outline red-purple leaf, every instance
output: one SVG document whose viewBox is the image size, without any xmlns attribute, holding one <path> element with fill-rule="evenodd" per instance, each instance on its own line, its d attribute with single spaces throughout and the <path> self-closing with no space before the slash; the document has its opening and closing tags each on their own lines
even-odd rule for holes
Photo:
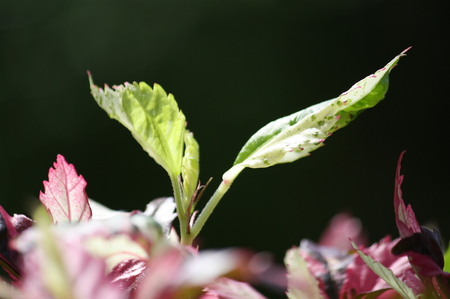
<svg viewBox="0 0 450 299">
<path fill-rule="evenodd" d="M 421 231 L 420 226 L 410 205 L 406 206 L 402 198 L 402 194 L 401 185 L 403 181 L 404 176 L 400 175 L 401 165 L 402 158 L 405 152 L 402 152 L 398 162 L 395 182 L 394 203 L 395 214 L 396 224 L 399 231 L 400 237 L 403 238 L 413 235 L 415 233 L 420 233 Z"/>
<path fill-rule="evenodd" d="M 24 215 L 18 215 L 16 214 L 12 217 L 6 212 L 2 206 L 0 206 L 0 265 L 8 274 L 12 280 L 12 284 L 16 284 L 20 283 L 20 274 L 19 267 L 22 258 L 21 254 L 14 250 L 10 248 L 10 241 L 14 239 L 23 231 L 28 228 L 32 226 L 33 222 L 32 220 Z"/>
<path fill-rule="evenodd" d="M 113 268 L 108 277 L 112 283 L 120 289 L 124 298 L 133 298 L 136 290 L 145 276 L 145 271 L 147 268 L 147 262 L 143 260 L 135 259 L 129 259 L 123 261 Z"/>
<path fill-rule="evenodd" d="M 390 270 L 392 275 L 402 282 L 416 294 L 421 294 L 425 291 L 423 284 L 415 274 L 407 258 L 393 255 L 391 251 L 394 246 L 397 242 L 397 240 L 392 241 L 390 236 L 386 236 L 379 242 L 374 244 L 367 248 L 361 249 L 361 253 L 369 257 L 374 260 L 368 264 L 362 257 L 357 255 L 353 261 L 346 269 L 346 278 L 343 286 L 341 290 L 342 299 L 346 297 L 350 298 L 352 294 L 361 294 L 375 291 L 393 287 L 392 282 L 397 282 L 390 280 L 388 276 L 380 276 L 380 273 L 375 273 L 371 265 L 380 269 L 384 267 Z M 379 264 L 381 266 L 375 266 Z"/>
<path fill-rule="evenodd" d="M 45 193 L 41 192 L 40 195 L 40 199 L 54 223 L 63 222 L 77 222 L 91 219 L 92 213 L 85 190 L 87 184 L 83 177 L 78 175 L 73 165 L 67 163 L 65 159 L 62 155 L 58 155 L 56 163 L 52 164 L 54 168 L 49 168 L 49 180 L 43 182 L 45 189 Z"/>
</svg>

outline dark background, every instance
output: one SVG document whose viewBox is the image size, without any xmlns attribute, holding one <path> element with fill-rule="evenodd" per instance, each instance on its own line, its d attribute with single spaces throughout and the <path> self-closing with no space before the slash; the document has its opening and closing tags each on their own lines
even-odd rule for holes
<svg viewBox="0 0 450 299">
<path fill-rule="evenodd" d="M 61 1 L 54 0 L 26 1 L 0 0 L 0 203 L 11 213 L 26 213 L 31 200 L 37 198 L 48 171 L 58 154 L 63 154 L 88 181 L 88 196 L 114 209 L 144 209 L 147 202 L 156 197 L 171 195 L 171 185 L 165 173 L 140 147 L 127 130 L 101 110 L 90 95 L 86 70 L 92 71 L 96 84 L 120 84 L 126 81 L 142 81 L 161 84 L 166 91 L 174 94 L 201 146 L 201 181 L 214 178 L 199 207 L 210 197 L 242 146 L 253 133 L 268 122 L 344 92 L 354 83 L 377 70 L 406 48 L 413 47 L 391 74 L 391 86 L 386 99 L 376 107 L 365 112 L 345 130 L 339 131 L 326 141 L 327 145 L 301 160 L 267 169 L 244 170 L 223 199 L 202 232 L 200 241 L 203 248 L 236 246 L 274 252 L 277 261 L 281 261 L 286 250 L 306 237 L 317 240 L 330 218 L 339 211 L 348 210 L 361 219 L 373 242 L 388 234 L 397 237 L 392 204 L 396 162 L 402 150 L 407 150 L 403 164 L 405 200 L 412 204 L 421 223 L 433 222 L 439 225 L 446 243 L 450 234 L 448 214 L 449 159 L 448 132 L 449 12 L 446 1 L 426 0 L 321 1 L 229 0 L 192 1 L 172 0 L 125 1 L 97 0 Z"/>
</svg>

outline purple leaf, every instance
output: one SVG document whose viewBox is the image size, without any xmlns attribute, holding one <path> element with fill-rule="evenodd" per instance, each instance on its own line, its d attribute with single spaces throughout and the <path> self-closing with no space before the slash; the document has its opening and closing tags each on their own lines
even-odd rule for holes
<svg viewBox="0 0 450 299">
<path fill-rule="evenodd" d="M 434 276 L 444 274 L 446 273 L 442 270 L 444 266 L 444 259 L 440 237 L 439 231 L 436 228 L 432 231 L 422 226 L 422 233 L 414 233 L 413 235 L 400 240 L 392 249 L 392 253 L 400 256 L 407 255 L 412 265 L 416 266 L 419 271 L 421 276 Z"/>
<path fill-rule="evenodd" d="M 122 296 L 125 298 L 133 298 L 136 290 L 145 276 L 145 271 L 147 268 L 147 262 L 142 260 L 136 259 L 129 259 L 123 261 L 113 268 L 108 277 L 114 285 L 123 291 Z"/>
<path fill-rule="evenodd" d="M 77 222 L 91 219 L 92 213 L 85 190 L 87 184 L 83 177 L 78 175 L 73 165 L 72 164 L 68 164 L 62 155 L 57 155 L 57 161 L 49 171 L 49 181 L 44 181 L 45 193 L 41 192 L 40 195 L 40 199 L 54 223 L 65 222 Z"/>
<path fill-rule="evenodd" d="M 20 253 L 10 247 L 10 241 L 14 239 L 23 231 L 29 227 L 32 226 L 33 222 L 32 220 L 24 215 L 16 215 L 16 214 L 12 217 L 6 212 L 2 206 L 0 206 L 0 264 L 3 268 L 8 274 L 12 280 L 13 284 L 20 283 L 20 275 L 19 266 L 21 263 L 22 257 Z"/>
<path fill-rule="evenodd" d="M 319 245 L 307 239 L 302 239 L 299 250 L 300 254 L 307 264 L 308 269 L 318 282 L 321 294 L 324 298 L 328 297 L 333 298 L 337 297 L 346 277 L 345 273 L 346 269 L 354 260 L 354 255 L 350 254 L 345 250 L 338 247 L 332 247 Z"/>
</svg>

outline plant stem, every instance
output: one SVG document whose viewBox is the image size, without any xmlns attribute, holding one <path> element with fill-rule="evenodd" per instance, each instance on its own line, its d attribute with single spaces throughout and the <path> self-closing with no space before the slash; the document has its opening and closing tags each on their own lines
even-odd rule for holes
<svg viewBox="0 0 450 299">
<path fill-rule="evenodd" d="M 199 233 L 203 227 L 209 217 L 221 199 L 228 190 L 235 179 L 245 167 L 241 165 L 235 165 L 223 174 L 221 183 L 202 211 L 192 227 L 191 232 L 189 236 L 189 244 L 191 244 L 195 238 Z"/>
<path fill-rule="evenodd" d="M 199 233 L 203 227 L 206 221 L 212 213 L 214 209 L 217 205 L 225 193 L 227 192 L 231 185 L 232 181 L 223 180 L 213 195 L 208 202 L 195 222 L 191 230 L 191 234 L 190 238 L 193 240 Z"/>
<path fill-rule="evenodd" d="M 180 225 L 180 231 L 181 243 L 185 245 L 191 245 L 192 241 L 189 243 L 185 243 L 188 242 L 187 229 L 187 225 L 185 213 L 183 203 L 183 198 L 180 187 L 178 176 L 172 175 L 170 176 L 173 189 L 174 196 L 176 205 L 177 213 Z"/>
</svg>

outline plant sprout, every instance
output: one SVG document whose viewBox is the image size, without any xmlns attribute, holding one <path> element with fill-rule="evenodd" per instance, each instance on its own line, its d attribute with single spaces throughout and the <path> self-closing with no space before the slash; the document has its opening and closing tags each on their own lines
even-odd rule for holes
<svg viewBox="0 0 450 299">
<path fill-rule="evenodd" d="M 407 48 L 374 74 L 365 77 L 336 98 L 325 101 L 271 122 L 256 132 L 243 146 L 230 168 L 224 172 L 221 182 L 201 212 L 197 213 L 196 206 L 210 180 L 203 186 L 199 180 L 199 145 L 186 126 L 186 118 L 172 95 L 156 84 L 152 87 L 143 82 L 100 88 L 94 84 L 92 76 L 88 74 L 92 94 L 99 106 L 128 129 L 139 144 L 168 174 L 173 190 L 172 197 L 154 199 L 141 211 L 114 211 L 89 198 L 85 191 L 86 181 L 62 155 L 58 155 L 39 196 L 42 204 L 31 218 L 24 215 L 9 215 L 0 205 L 0 264 L 9 276 L 9 282 L 0 284 L 0 298 L 67 299 L 167 299 L 190 298 L 213 299 L 261 299 L 266 298 L 248 282 L 260 282 L 285 291 L 289 299 L 450 298 L 449 252 L 443 252 L 439 231 L 420 226 L 411 207 L 404 204 L 401 189 L 403 177 L 400 173 L 401 154 L 395 178 L 394 211 L 400 238 L 394 240 L 389 236 L 369 246 L 358 220 L 347 214 L 338 214 L 318 243 L 306 239 L 287 251 L 284 267 L 269 261 L 259 254 L 247 250 L 231 249 L 204 251 L 191 245 L 233 182 L 245 168 L 265 168 L 306 157 L 336 131 L 348 125 L 363 111 L 376 105 L 384 98 L 388 89 L 390 72 L 406 52 Z M 178 231 L 171 226 L 177 216 L 180 224 Z"/>
</svg>

